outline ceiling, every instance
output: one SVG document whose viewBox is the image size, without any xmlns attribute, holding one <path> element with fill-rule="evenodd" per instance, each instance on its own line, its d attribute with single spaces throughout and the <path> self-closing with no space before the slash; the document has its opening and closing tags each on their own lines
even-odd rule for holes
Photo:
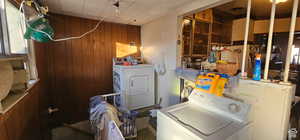
<svg viewBox="0 0 300 140">
<path fill-rule="evenodd" d="M 74 16 L 82 17 L 92 19 L 99 19 L 104 16 L 106 22 L 107 21 L 128 24 L 141 25 L 151 21 L 152 20 L 173 11 L 179 7 L 189 2 L 196 1 L 194 0 L 120 0 L 120 14 L 117 14 L 116 9 L 113 5 L 116 0 L 43 0 L 49 7 L 50 12 L 55 13 Z"/>
<path fill-rule="evenodd" d="M 270 1 L 271 0 L 254 0 L 253 5 L 253 9 L 252 16 L 256 17 L 260 19 L 263 19 L 270 18 L 270 16 L 272 4 Z M 276 17 L 291 17 L 293 6 L 293 0 L 287 0 L 287 2 L 277 4 L 276 7 Z"/>
<path fill-rule="evenodd" d="M 269 19 L 270 17 L 271 10 L 272 4 L 270 1 L 271 0 L 252 0 L 252 2 L 251 17 L 252 17 L 256 19 Z M 217 9 L 220 11 L 226 12 L 238 17 L 245 16 L 247 11 L 247 0 L 234 0 L 234 1 L 220 6 L 215 8 L 216 9 Z M 290 17 L 292 12 L 293 4 L 293 0 L 287 0 L 287 2 L 277 4 L 276 7 L 276 17 L 280 18 L 283 17 Z M 299 8 L 300 10 L 300 5 Z"/>
</svg>

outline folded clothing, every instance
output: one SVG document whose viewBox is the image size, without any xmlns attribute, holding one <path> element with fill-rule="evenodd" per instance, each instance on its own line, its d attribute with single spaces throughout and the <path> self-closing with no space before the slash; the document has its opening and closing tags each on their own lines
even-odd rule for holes
<svg viewBox="0 0 300 140">
<path fill-rule="evenodd" d="M 103 137 L 107 136 L 108 131 L 108 122 L 113 121 L 115 122 L 118 127 L 122 125 L 122 124 L 119 119 L 118 112 L 118 111 L 115 107 L 108 103 L 100 96 L 95 96 L 91 98 L 90 99 L 90 107 L 89 114 L 90 112 L 90 117 L 89 117 L 93 132 L 95 133 L 96 140 L 101 139 L 103 139 Z M 100 133 L 103 132 L 103 134 Z"/>
</svg>

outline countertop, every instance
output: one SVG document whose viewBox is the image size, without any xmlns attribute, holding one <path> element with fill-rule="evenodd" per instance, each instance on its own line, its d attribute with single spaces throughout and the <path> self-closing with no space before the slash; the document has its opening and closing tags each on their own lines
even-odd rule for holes
<svg viewBox="0 0 300 140">
<path fill-rule="evenodd" d="M 28 88 L 24 91 L 17 93 L 11 93 L 1 102 L 2 104 L 2 109 L 0 108 L 1 109 L 0 112 L 0 117 L 7 112 L 12 108 L 25 97 L 29 94 L 29 91 L 40 81 L 38 80 L 30 80 L 28 84 Z"/>
</svg>

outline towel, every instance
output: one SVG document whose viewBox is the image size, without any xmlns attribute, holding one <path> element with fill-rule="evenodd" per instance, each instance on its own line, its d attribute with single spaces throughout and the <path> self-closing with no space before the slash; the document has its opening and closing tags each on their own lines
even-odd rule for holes
<svg viewBox="0 0 300 140">
<path fill-rule="evenodd" d="M 101 96 L 95 96 L 90 99 L 90 117 L 89 117 L 93 132 L 95 133 L 95 140 L 107 140 L 108 133 L 108 124 L 110 121 L 114 121 L 118 127 L 123 124 L 119 121 L 118 114 L 119 116 L 118 111 L 115 107 L 103 100 Z"/>
</svg>

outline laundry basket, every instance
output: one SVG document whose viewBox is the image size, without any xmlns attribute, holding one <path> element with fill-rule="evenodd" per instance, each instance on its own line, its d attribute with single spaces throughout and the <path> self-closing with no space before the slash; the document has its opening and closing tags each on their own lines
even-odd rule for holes
<svg viewBox="0 0 300 140">
<path fill-rule="evenodd" d="M 95 134 L 95 140 L 100 140 L 107 136 L 107 130 L 105 130 L 105 126 L 110 122 L 108 121 L 115 121 L 125 139 L 129 139 L 136 138 L 137 136 L 137 129 L 135 124 L 135 120 L 138 113 L 134 111 L 130 111 L 122 107 L 117 107 L 116 102 L 116 97 L 120 95 L 119 93 L 112 93 L 114 94 L 110 94 L 95 96 L 90 99 L 90 120 L 92 128 Z"/>
</svg>

